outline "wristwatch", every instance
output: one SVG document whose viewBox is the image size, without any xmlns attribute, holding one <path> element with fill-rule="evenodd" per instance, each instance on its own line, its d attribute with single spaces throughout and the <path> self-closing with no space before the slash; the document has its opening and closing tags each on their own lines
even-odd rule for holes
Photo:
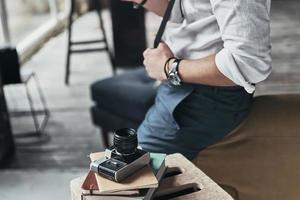
<svg viewBox="0 0 300 200">
<path fill-rule="evenodd" d="M 180 59 L 175 59 L 175 60 L 172 64 L 169 70 L 168 75 L 168 80 L 172 85 L 176 86 L 180 86 L 182 81 L 181 82 L 181 77 L 180 77 L 178 69 L 179 67 L 179 65 L 182 60 Z"/>
</svg>

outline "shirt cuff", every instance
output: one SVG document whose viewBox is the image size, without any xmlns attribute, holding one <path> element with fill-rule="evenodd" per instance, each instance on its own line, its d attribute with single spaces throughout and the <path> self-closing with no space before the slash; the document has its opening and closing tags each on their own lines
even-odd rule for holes
<svg viewBox="0 0 300 200">
<path fill-rule="evenodd" d="M 216 55 L 215 60 L 216 65 L 220 72 L 229 79 L 233 81 L 236 84 L 243 87 L 248 93 L 252 94 L 255 90 L 255 85 L 251 83 L 246 80 L 245 79 L 241 71 L 235 62 L 231 54 L 227 49 L 224 48 Z"/>
</svg>

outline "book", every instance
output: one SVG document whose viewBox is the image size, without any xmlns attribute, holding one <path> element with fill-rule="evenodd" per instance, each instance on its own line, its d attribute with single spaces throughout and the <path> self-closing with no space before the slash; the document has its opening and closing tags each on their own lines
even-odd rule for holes
<svg viewBox="0 0 300 200">
<path fill-rule="evenodd" d="M 82 194 L 87 195 L 91 194 L 94 195 L 121 195 L 130 196 L 135 195 L 136 197 L 140 193 L 138 189 L 134 190 L 129 190 L 114 192 L 103 192 L 99 191 L 99 188 L 96 180 L 95 173 L 91 171 L 90 170 L 85 178 L 83 183 L 81 187 L 82 189 Z"/>
<path fill-rule="evenodd" d="M 159 183 L 161 181 L 165 173 L 167 168 L 166 167 L 165 162 L 166 154 L 152 153 L 150 154 L 151 160 L 151 167 Z M 157 188 L 149 188 L 143 200 L 151 200 L 155 194 Z"/>
<path fill-rule="evenodd" d="M 87 176 L 82 186 L 83 192 L 83 199 L 88 200 L 103 200 L 107 199 L 111 200 L 115 199 L 122 200 L 151 200 L 155 193 L 157 187 L 143 188 L 138 187 L 138 189 L 128 190 L 124 190 L 109 192 L 105 191 L 105 192 L 101 191 L 98 186 L 103 187 L 96 180 L 97 175 L 91 171 Z M 152 153 L 151 152 L 150 157 L 151 157 L 150 166 L 152 172 L 155 176 L 158 181 L 161 180 L 166 170 L 165 162 L 166 154 Z M 101 157 L 102 154 L 96 153 L 98 154 L 91 154 L 90 157 L 92 161 Z"/>
</svg>

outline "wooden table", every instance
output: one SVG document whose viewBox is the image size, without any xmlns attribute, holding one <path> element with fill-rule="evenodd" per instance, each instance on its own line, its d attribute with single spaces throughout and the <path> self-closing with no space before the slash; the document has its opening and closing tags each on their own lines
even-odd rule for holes
<svg viewBox="0 0 300 200">
<path fill-rule="evenodd" d="M 166 176 L 161 182 L 158 190 L 157 190 L 155 199 L 162 200 L 170 199 L 179 200 L 233 200 L 233 198 L 228 194 L 219 186 L 211 179 L 199 169 L 192 163 L 180 154 L 175 154 L 167 156 L 166 161 L 166 165 L 168 169 L 166 173 Z M 72 200 L 81 200 L 81 192 L 80 187 L 85 177 L 81 177 L 71 181 L 71 188 Z"/>
</svg>

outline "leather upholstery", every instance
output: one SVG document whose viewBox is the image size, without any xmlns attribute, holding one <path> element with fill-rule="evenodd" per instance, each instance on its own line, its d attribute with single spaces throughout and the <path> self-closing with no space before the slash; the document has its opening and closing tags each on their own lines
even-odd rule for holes
<svg viewBox="0 0 300 200">
<path fill-rule="evenodd" d="M 137 69 L 132 70 L 121 75 L 116 76 L 103 80 L 98 81 L 91 86 L 92 99 L 97 104 L 92 109 L 92 116 L 95 124 L 109 130 L 120 128 L 122 126 L 136 128 L 136 124 L 140 124 L 149 108 L 153 105 L 156 94 L 157 88 L 153 79 L 149 78 L 144 68 L 142 67 Z"/>
<path fill-rule="evenodd" d="M 248 200 L 266 200 L 299 199 L 300 183 L 300 104 L 300 95 L 275 95 L 273 96 L 260 96 L 255 98 L 252 105 L 251 111 L 247 120 L 220 142 L 211 146 L 199 153 L 198 157 L 193 161 L 196 165 L 214 180 L 220 184 L 237 199 Z"/>
</svg>

